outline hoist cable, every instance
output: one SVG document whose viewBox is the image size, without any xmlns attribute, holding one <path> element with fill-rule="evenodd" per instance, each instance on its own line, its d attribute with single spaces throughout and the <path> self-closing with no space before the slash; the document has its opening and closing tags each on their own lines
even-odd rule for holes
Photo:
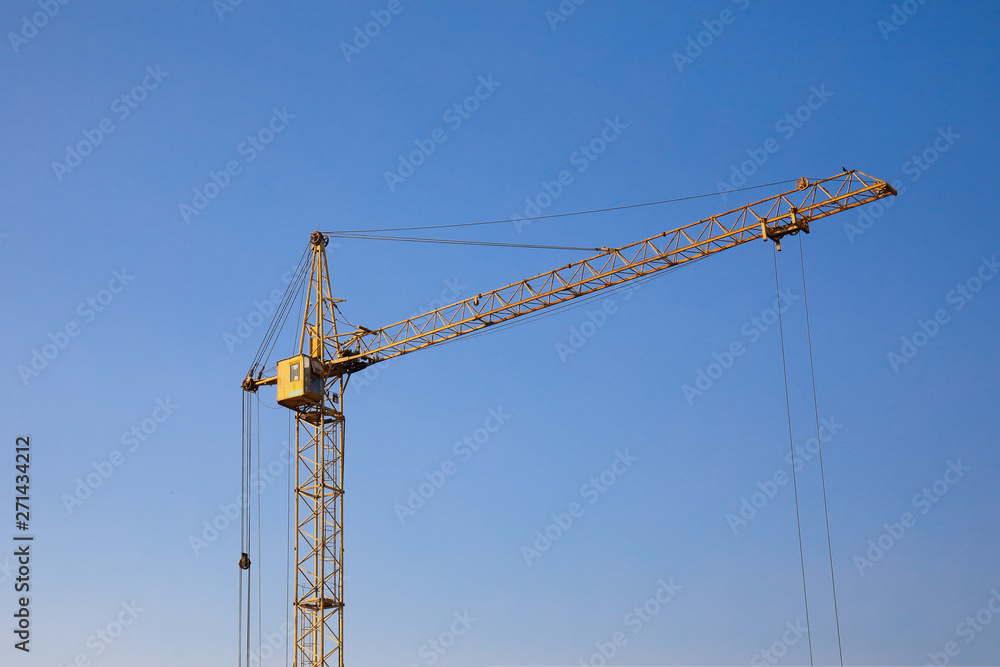
<svg viewBox="0 0 1000 667">
<path fill-rule="evenodd" d="M 281 311 L 281 321 L 270 342 L 270 346 L 265 355 L 265 360 L 269 358 L 286 323 L 289 315 L 292 311 L 296 298 L 301 299 L 304 291 L 303 289 L 306 278 L 309 272 L 304 269 L 296 278 L 297 283 L 289 294 L 286 301 L 283 299 Z M 274 317 L 278 317 L 279 313 L 277 311 Z"/>
<path fill-rule="evenodd" d="M 390 236 L 386 235 L 330 232 L 325 232 L 329 237 L 348 239 L 423 243 L 513 248 L 568 250 L 594 252 L 601 252 L 600 248 L 590 247 L 531 244 L 523 244 L 507 242 L 478 241 L 470 240 L 417 237 Z"/>
<path fill-rule="evenodd" d="M 380 232 L 397 231 L 408 231 L 426 229 L 434 229 L 476 226 L 539 220 L 615 211 L 677 202 L 768 187 L 795 182 L 799 179 L 786 180 L 753 186 L 680 197 L 663 200 L 580 211 L 543 215 L 531 217 L 448 224 L 388 228 L 345 230 L 337 230 L 333 232 L 323 232 L 331 234 Z"/>
<path fill-rule="evenodd" d="M 802 272 L 803 296 L 807 329 L 807 336 L 814 403 L 814 409 L 816 428 L 816 435 L 818 446 L 818 455 L 820 466 L 825 518 L 828 544 L 831 578 L 840 663 L 841 667 L 844 665 L 836 588 L 831 536 L 822 448 L 822 443 L 820 435 L 820 425 L 816 384 L 811 338 L 811 334 L 805 273 L 803 244 L 801 238 L 799 239 L 800 261 Z"/>
<path fill-rule="evenodd" d="M 252 439 L 252 401 L 248 392 L 247 399 L 247 421 L 248 425 L 247 454 L 246 483 L 247 493 L 244 499 L 246 506 L 244 513 L 247 526 L 247 539 L 244 552 L 249 556 L 251 551 L 250 546 L 252 539 L 252 526 L 250 510 L 252 491 L 250 483 L 250 471 L 252 467 L 253 456 Z M 251 660 L 251 620 L 252 598 L 252 577 L 247 571 L 247 597 L 246 620 L 246 648 L 247 664 L 249 667 Z"/>
<path fill-rule="evenodd" d="M 779 306 L 778 311 L 779 330 L 781 346 L 782 365 L 785 389 L 786 409 L 791 457 L 792 473 L 799 547 L 806 622 L 810 661 L 810 666 L 814 666 L 806 580 L 802 534 L 795 464 L 795 454 L 793 441 L 786 357 L 785 352 L 781 311 Z M 776 244 L 773 249 L 776 292 L 780 301 L 780 290 L 778 276 Z"/>
<path fill-rule="evenodd" d="M 278 314 L 289 295 L 291 290 L 293 290 L 299 274 L 302 270 L 309 248 L 307 247 L 303 252 L 299 259 L 293 272 L 292 278 L 287 285 L 279 303 L 279 307 L 268 326 L 254 359 L 251 372 L 256 369 L 258 364 L 262 363 L 268 343 L 274 335 L 275 328 L 279 319 Z"/>
<path fill-rule="evenodd" d="M 262 656 L 262 616 L 261 612 L 262 606 L 262 569 L 259 561 L 262 552 L 261 543 L 261 499 L 258 492 L 257 503 L 257 547 L 256 557 L 258 561 L 256 570 L 258 574 L 258 656 Z M 256 431 L 257 443 L 257 461 L 256 468 L 258 486 L 261 480 L 260 471 L 260 412 L 258 407 L 257 414 L 257 427 Z"/>
<path fill-rule="evenodd" d="M 242 551 L 243 539 L 242 503 L 245 496 L 244 480 L 245 478 L 244 472 L 246 464 L 245 460 L 246 456 L 246 422 L 245 418 L 246 410 L 246 401 L 245 392 L 241 392 L 241 406 L 242 410 L 241 421 L 241 490 L 240 498 L 241 500 L 241 528 L 240 545 Z M 237 665 L 242 667 L 243 625 L 242 619 L 243 601 L 243 571 L 239 568 L 239 592 L 238 625 L 239 630 L 238 641 L 238 660 Z"/>
<path fill-rule="evenodd" d="M 291 606 L 290 589 L 291 571 L 289 566 L 290 562 L 292 525 L 291 508 L 292 471 L 293 465 L 297 465 L 297 453 L 290 452 L 289 462 L 286 480 L 286 560 L 285 576 L 286 580 L 285 629 L 285 636 L 288 637 L 290 631 L 289 626 L 289 611 Z M 288 438 L 285 445 L 291 450 L 292 444 L 292 411 L 288 411 Z M 286 641 L 285 650 L 285 663 L 287 667 L 289 660 L 289 650 L 292 643 Z"/>
<path fill-rule="evenodd" d="M 308 247 L 303 253 L 281 298 L 259 348 L 253 363 L 252 370 L 265 363 L 270 356 L 283 328 L 296 296 L 301 289 L 305 277 L 307 273 L 308 262 L 305 261 L 308 253 Z"/>
</svg>

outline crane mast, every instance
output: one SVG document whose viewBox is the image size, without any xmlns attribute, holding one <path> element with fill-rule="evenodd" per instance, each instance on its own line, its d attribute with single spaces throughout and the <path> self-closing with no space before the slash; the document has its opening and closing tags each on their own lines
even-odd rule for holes
<svg viewBox="0 0 1000 667">
<path fill-rule="evenodd" d="M 602 248 L 592 257 L 378 329 L 360 327 L 350 332 L 338 332 L 325 250 L 329 237 L 318 231 L 310 236 L 311 258 L 307 293 L 296 355 L 277 362 L 275 377 L 246 376 L 243 389 L 254 393 L 260 386 L 277 384 L 278 403 L 294 411 L 295 428 L 294 666 L 299 667 L 343 667 L 343 500 L 345 420 L 343 411 L 344 387 L 351 374 L 373 364 L 443 342 L 583 296 L 635 280 L 755 240 L 773 241 L 779 249 L 782 237 L 810 231 L 810 222 L 897 194 L 890 184 L 855 170 L 815 182 L 799 179 L 797 188 L 619 248 Z"/>
</svg>

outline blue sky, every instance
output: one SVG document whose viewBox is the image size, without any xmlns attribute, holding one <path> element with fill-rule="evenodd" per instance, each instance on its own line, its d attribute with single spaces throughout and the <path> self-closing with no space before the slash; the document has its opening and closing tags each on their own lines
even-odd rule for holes
<svg viewBox="0 0 1000 667">
<path fill-rule="evenodd" d="M 820 470 L 808 439 L 816 436 L 799 245 L 803 245 L 841 639 L 845 664 L 995 664 L 1000 651 L 1000 603 L 997 428 L 998 227 L 989 207 L 997 174 L 998 7 L 992 2 L 558 2 L 258 2 L 89 3 L 15 0 L 0 7 L 0 183 L 0 306 L 3 310 L 3 505 L 13 514 L 15 437 L 31 436 L 32 652 L 13 649 L 13 515 L 0 532 L 2 664 L 229 665 L 236 657 L 238 526 L 226 526 L 225 507 L 240 494 L 240 384 L 266 327 L 254 324 L 315 231 L 454 223 L 603 208 L 858 169 L 894 183 L 901 194 L 889 204 L 830 217 L 784 245 L 776 263 L 784 301 L 783 321 L 813 652 L 817 664 L 839 663 Z M 808 664 L 802 582 L 791 474 L 772 248 L 756 242 L 538 321 L 403 357 L 354 378 L 347 393 L 346 656 L 351 665 L 580 665 L 598 664 L 641 665 Z M 328 251 L 335 291 L 349 320 L 373 328 L 582 258 L 577 252 L 342 241 Z M 780 191 L 780 187 L 619 212 L 471 228 L 454 235 L 475 240 L 596 247 L 625 244 Z M 281 648 L 264 665 L 284 661 L 286 413 L 263 409 L 261 462 L 275 471 L 261 498 L 262 633 Z M 456 472 L 410 517 L 393 509 L 450 462 Z M 575 502 L 579 516 L 537 558 L 523 551 Z M 476 452 L 457 447 L 492 416 L 504 422 Z M 718 376 L 702 394 L 684 393 L 701 371 Z M 191 546 L 213 520 L 224 528 L 201 549 Z M 103 470 L 99 485 L 76 505 L 78 485 Z M 747 351 L 730 362 L 723 353 L 738 341 Z M 552 184 L 565 169 L 573 179 L 559 190 Z M 600 154 L 582 151 L 604 132 Z"/>
</svg>

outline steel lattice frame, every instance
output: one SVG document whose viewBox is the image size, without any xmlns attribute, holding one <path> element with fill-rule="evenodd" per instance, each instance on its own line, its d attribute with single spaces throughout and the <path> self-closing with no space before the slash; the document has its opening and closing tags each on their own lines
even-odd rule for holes
<svg viewBox="0 0 1000 667">
<path fill-rule="evenodd" d="M 897 193 L 887 183 L 857 171 L 851 171 L 813 183 L 801 179 L 797 189 L 746 205 L 620 248 L 603 250 L 600 254 L 466 300 L 375 330 L 362 329 L 339 336 L 341 355 L 329 365 L 340 372 L 353 372 L 372 364 L 435 344 L 554 305 L 725 250 L 750 241 L 767 238 L 778 241 L 782 236 L 808 230 L 808 223 Z"/>
<path fill-rule="evenodd" d="M 296 409 L 295 562 L 295 639 L 294 666 L 301 667 L 343 666 L 343 491 L 345 419 L 337 404 L 343 395 L 343 377 L 334 375 L 323 380 L 323 401 L 318 405 Z M 326 238 L 313 235 L 311 274 L 300 341 L 300 352 L 322 360 L 328 356 L 327 350 L 336 351 L 336 326 L 325 252 Z"/>
<path fill-rule="evenodd" d="M 298 352 L 322 361 L 324 391 L 321 404 L 296 408 L 295 587 L 294 666 L 303 667 L 343 666 L 343 490 L 345 422 L 342 410 L 343 389 L 350 374 L 369 365 L 463 335 L 731 248 L 758 239 L 780 240 L 784 235 L 808 232 L 810 222 L 896 194 L 890 184 L 859 172 L 852 171 L 812 183 L 800 179 L 798 188 L 620 248 L 603 250 L 593 257 L 376 330 L 360 328 L 351 333 L 337 334 L 325 249 L 327 238 L 319 232 L 313 232 L 311 271 Z M 247 378 L 243 384 L 246 391 L 278 382 L 276 378 Z"/>
</svg>

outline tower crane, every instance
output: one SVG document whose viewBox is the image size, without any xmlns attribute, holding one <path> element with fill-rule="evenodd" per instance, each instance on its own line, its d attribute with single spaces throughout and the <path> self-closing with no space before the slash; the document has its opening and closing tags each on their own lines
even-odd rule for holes
<svg viewBox="0 0 1000 667">
<path fill-rule="evenodd" d="M 344 390 L 351 375 L 371 365 L 496 325 L 756 240 L 773 241 L 779 251 L 782 237 L 810 231 L 811 222 L 897 194 L 891 184 L 854 170 L 821 180 L 799 179 L 795 189 L 620 247 L 598 249 L 595 255 L 476 296 L 376 329 L 357 327 L 351 331 L 338 331 L 336 313 L 339 301 L 333 297 L 325 249 L 330 237 L 319 231 L 310 234 L 308 284 L 296 354 L 276 363 L 274 375 L 264 377 L 264 365 L 253 364 L 241 387 L 251 394 L 263 386 L 276 385 L 277 403 L 293 411 L 296 424 L 294 458 L 294 666 L 299 667 L 343 667 L 344 555 L 343 530 L 344 456 L 345 427 Z M 244 553 L 239 567 L 250 567 L 249 557 Z"/>
</svg>

